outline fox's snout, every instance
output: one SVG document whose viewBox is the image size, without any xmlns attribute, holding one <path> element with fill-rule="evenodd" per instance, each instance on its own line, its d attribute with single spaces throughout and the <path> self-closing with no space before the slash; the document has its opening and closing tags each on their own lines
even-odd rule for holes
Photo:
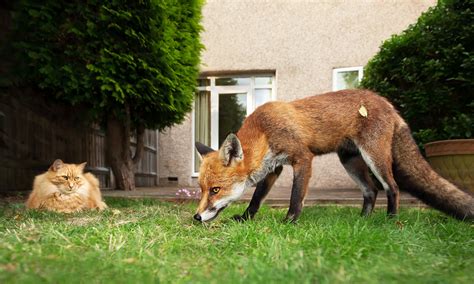
<svg viewBox="0 0 474 284">
<path fill-rule="evenodd" d="M 206 192 L 202 194 L 201 200 L 195 215 L 194 214 L 193 218 L 198 221 L 203 222 L 211 221 L 217 217 L 222 210 L 223 210 L 233 202 L 239 199 L 242 195 L 246 187 L 244 182 L 240 182 L 235 184 L 227 194 L 220 196 L 215 195 L 213 196 Z"/>
<path fill-rule="evenodd" d="M 193 216 L 194 220 L 201 222 L 205 222 L 214 220 L 219 214 L 221 211 L 225 209 L 228 205 L 228 203 L 223 206 L 219 208 L 214 207 L 210 208 L 207 209 L 200 213 L 199 212 L 197 213 Z"/>
</svg>

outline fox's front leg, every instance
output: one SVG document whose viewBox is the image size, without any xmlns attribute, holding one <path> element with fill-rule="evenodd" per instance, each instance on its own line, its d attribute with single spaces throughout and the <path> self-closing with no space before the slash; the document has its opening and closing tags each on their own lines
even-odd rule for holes
<svg viewBox="0 0 474 284">
<path fill-rule="evenodd" d="M 242 215 L 235 215 L 233 218 L 238 221 L 244 221 L 249 219 L 253 219 L 254 215 L 258 212 L 262 202 L 281 173 L 283 168 L 282 166 L 278 166 L 274 172 L 267 175 L 262 181 L 258 182 L 256 188 L 249 205 Z"/>
<path fill-rule="evenodd" d="M 293 164 L 294 177 L 290 202 L 290 205 L 285 221 L 296 222 L 301 212 L 303 206 L 303 202 L 307 192 L 309 180 L 311 176 L 311 166 L 312 156 L 305 159 L 302 159 Z"/>
</svg>

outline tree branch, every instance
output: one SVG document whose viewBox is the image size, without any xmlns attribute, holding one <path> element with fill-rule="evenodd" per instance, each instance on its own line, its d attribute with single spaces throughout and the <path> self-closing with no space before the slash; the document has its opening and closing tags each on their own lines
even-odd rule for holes
<svg viewBox="0 0 474 284">
<path fill-rule="evenodd" d="M 144 151 L 144 140 L 145 128 L 143 124 L 141 124 L 137 127 L 136 132 L 136 149 L 135 154 L 133 158 L 133 162 L 135 165 L 138 164 L 141 159 L 142 155 Z"/>
</svg>

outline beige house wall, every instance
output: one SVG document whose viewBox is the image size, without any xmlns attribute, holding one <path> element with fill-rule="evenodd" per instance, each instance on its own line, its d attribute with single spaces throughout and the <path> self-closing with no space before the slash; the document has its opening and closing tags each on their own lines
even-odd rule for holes
<svg viewBox="0 0 474 284">
<path fill-rule="evenodd" d="M 381 43 L 393 34 L 403 31 L 436 1 L 407 0 L 391 1 L 374 0 L 370 1 L 357 0 L 347 1 L 298 1 L 294 0 L 280 1 L 250 0 L 246 1 L 230 0 L 208 0 L 203 10 L 203 25 L 205 30 L 202 34 L 202 40 L 206 48 L 202 55 L 202 72 L 230 71 L 229 73 L 242 71 L 275 70 L 278 100 L 288 101 L 332 90 L 332 72 L 333 68 L 364 66 L 377 51 Z M 191 177 L 193 167 L 192 114 L 189 114 L 188 119 L 183 123 L 160 134 L 159 149 L 159 170 L 160 180 L 166 183 L 168 177 L 177 177 L 181 186 L 196 186 L 196 178 Z M 325 189 L 355 187 L 333 153 L 313 159 L 313 175 L 310 183 L 311 187 Z M 276 186 L 290 186 L 292 179 L 291 168 L 286 168 Z"/>
</svg>

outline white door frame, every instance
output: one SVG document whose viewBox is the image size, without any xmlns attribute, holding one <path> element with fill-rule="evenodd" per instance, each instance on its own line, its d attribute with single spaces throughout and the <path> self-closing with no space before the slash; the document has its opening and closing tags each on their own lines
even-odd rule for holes
<svg viewBox="0 0 474 284">
<path fill-rule="evenodd" d="M 226 87 L 220 86 L 215 88 L 214 93 L 211 89 L 211 148 L 218 149 L 220 145 L 219 144 L 219 95 L 224 94 L 247 94 L 247 103 L 246 116 L 248 116 L 252 108 L 250 104 L 252 103 L 250 92 L 251 92 L 251 88 L 248 86 L 230 86 Z"/>
<path fill-rule="evenodd" d="M 211 111 L 210 115 L 211 125 L 211 148 L 217 150 L 220 146 L 218 142 L 219 138 L 218 132 L 219 126 L 219 94 L 247 93 L 247 108 L 246 117 L 255 109 L 254 102 L 254 90 L 259 89 L 271 89 L 271 100 L 276 100 L 277 96 L 276 79 L 276 74 L 261 74 L 259 75 L 241 76 L 237 75 L 233 76 L 209 76 L 204 79 L 209 79 L 209 86 L 202 86 L 197 88 L 198 91 L 206 91 L 210 92 L 210 104 Z M 222 77 L 238 77 L 251 78 L 250 85 L 238 86 L 240 85 L 216 86 L 216 79 Z M 195 111 L 193 106 L 192 117 L 192 139 L 193 143 L 192 148 L 192 177 L 197 177 L 198 173 L 194 171 L 195 161 L 195 149 L 194 145 L 195 139 L 195 128 L 194 123 Z M 255 85 L 255 77 L 272 77 L 272 84 Z"/>
</svg>

